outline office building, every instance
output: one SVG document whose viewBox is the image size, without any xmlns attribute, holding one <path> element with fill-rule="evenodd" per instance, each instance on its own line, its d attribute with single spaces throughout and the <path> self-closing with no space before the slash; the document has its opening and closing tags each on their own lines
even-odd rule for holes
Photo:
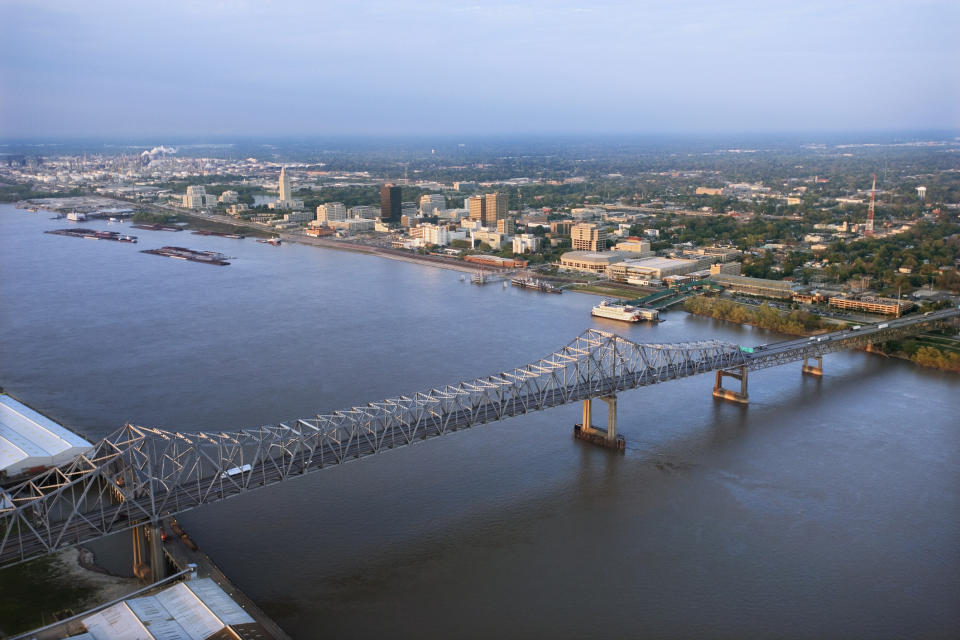
<svg viewBox="0 0 960 640">
<path fill-rule="evenodd" d="M 446 211 L 446 197 L 442 194 L 427 194 L 420 197 L 419 205 L 420 216 L 429 216 Z"/>
<path fill-rule="evenodd" d="M 507 203 L 508 199 L 506 194 L 496 193 L 492 193 L 481 196 L 475 196 L 467 199 L 467 207 L 469 211 L 469 216 L 471 220 L 479 221 L 483 227 L 495 228 L 498 220 L 505 219 L 507 214 Z"/>
<path fill-rule="evenodd" d="M 401 187 L 390 184 L 386 184 L 381 187 L 381 198 L 380 217 L 383 222 L 390 223 L 400 223 L 402 207 L 401 194 Z"/>
<path fill-rule="evenodd" d="M 571 226 L 571 232 L 572 248 L 576 251 L 600 252 L 606 249 L 606 235 L 605 231 L 593 223 L 581 223 Z"/>
<path fill-rule="evenodd" d="M 358 205 L 348 209 L 348 218 L 357 219 L 367 219 L 372 220 L 377 218 L 380 214 L 380 210 L 378 207 L 369 205 Z"/>
<path fill-rule="evenodd" d="M 505 218 L 497 220 L 497 231 L 503 234 L 508 235 L 513 235 L 516 231 L 516 224 L 514 219 L 510 218 Z"/>
<path fill-rule="evenodd" d="M 540 249 L 542 241 L 541 237 L 531 234 L 518 234 L 513 237 L 512 244 L 512 250 L 514 254 L 531 253 L 535 252 Z"/>
<path fill-rule="evenodd" d="M 331 202 L 319 205 L 316 209 L 316 221 L 324 223 L 347 220 L 347 211 L 342 202 Z"/>
</svg>

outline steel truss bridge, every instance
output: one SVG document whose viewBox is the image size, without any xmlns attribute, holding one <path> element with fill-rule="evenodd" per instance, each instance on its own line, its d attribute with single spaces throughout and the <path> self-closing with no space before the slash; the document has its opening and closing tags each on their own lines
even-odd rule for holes
<svg viewBox="0 0 960 640">
<path fill-rule="evenodd" d="M 530 364 L 494 375 L 322 415 L 232 432 L 180 433 L 129 424 L 97 443 L 91 452 L 0 493 L 0 568 L 115 533 L 143 526 L 156 526 L 163 518 L 305 474 L 492 421 L 594 398 L 613 398 L 617 392 L 714 371 L 761 369 L 914 334 L 954 322 L 960 311 L 951 309 L 881 324 L 746 349 L 737 345 L 717 341 L 671 344 L 638 344 L 612 333 L 589 329 L 553 354 Z"/>
</svg>

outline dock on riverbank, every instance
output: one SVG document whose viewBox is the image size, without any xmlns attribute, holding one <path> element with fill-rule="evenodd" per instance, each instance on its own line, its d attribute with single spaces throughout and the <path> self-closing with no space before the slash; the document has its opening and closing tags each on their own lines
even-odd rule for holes
<svg viewBox="0 0 960 640">
<path fill-rule="evenodd" d="M 185 539 L 173 534 L 173 525 L 180 527 L 175 518 L 168 518 L 162 522 L 163 530 L 170 534 L 168 539 L 162 544 L 167 559 L 178 571 L 186 568 L 190 565 L 195 565 L 199 577 L 210 578 L 263 628 L 270 638 L 277 640 L 292 640 L 281 628 L 281 627 L 262 611 L 256 603 L 233 583 L 229 579 L 210 557 L 198 548 L 189 537 Z"/>
</svg>

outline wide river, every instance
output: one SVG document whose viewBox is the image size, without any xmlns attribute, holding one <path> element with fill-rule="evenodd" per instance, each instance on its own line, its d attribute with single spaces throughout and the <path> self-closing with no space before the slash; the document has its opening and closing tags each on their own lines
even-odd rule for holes
<svg viewBox="0 0 960 640">
<path fill-rule="evenodd" d="M 828 355 L 823 380 L 801 375 L 799 362 L 751 374 L 749 408 L 713 400 L 711 374 L 623 393 L 619 400 L 619 430 L 628 440 L 623 456 L 572 439 L 579 404 L 523 416 L 403 448 L 186 513 L 180 519 L 203 550 L 294 637 L 811 638 L 956 638 L 960 618 L 960 377 L 861 352 Z M 128 229 L 128 224 L 90 223 L 83 226 L 133 232 L 141 243 L 98 242 L 41 233 L 72 224 L 4 205 L 0 207 L 0 386 L 90 438 L 102 437 L 128 422 L 177 430 L 229 430 L 322 413 L 506 370 L 551 353 L 590 326 L 610 330 L 640 342 L 675 342 L 714 338 L 749 345 L 778 339 L 768 332 L 673 312 L 660 325 L 630 325 L 591 319 L 595 296 L 547 295 L 495 285 L 472 286 L 456 272 L 375 257 L 290 244 L 279 247 L 243 240 Z M 139 253 L 166 244 L 221 251 L 236 258 L 225 268 Z"/>
</svg>

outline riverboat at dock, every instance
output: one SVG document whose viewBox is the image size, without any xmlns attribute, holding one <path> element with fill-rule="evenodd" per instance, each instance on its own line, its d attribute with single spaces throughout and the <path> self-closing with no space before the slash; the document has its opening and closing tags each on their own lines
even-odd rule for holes
<svg viewBox="0 0 960 640">
<path fill-rule="evenodd" d="M 547 282 L 532 278 L 528 278 L 516 277 L 511 280 L 511 284 L 516 287 L 530 289 L 548 293 L 562 294 L 564 290 Z"/>
<path fill-rule="evenodd" d="M 603 299 L 601 303 L 593 308 L 591 314 L 592 316 L 628 322 L 639 322 L 643 320 L 656 321 L 660 318 L 657 309 L 650 309 L 622 304 L 613 300 Z"/>
</svg>

